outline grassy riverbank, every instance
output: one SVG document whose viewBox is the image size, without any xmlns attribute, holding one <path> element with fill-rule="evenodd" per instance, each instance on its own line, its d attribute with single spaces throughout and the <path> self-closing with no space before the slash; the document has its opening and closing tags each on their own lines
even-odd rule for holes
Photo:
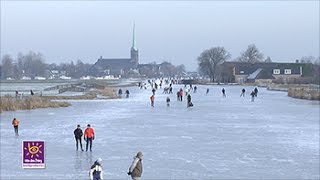
<svg viewBox="0 0 320 180">
<path fill-rule="evenodd" d="M 288 89 L 288 96 L 290 97 L 302 99 L 315 100 L 320 100 L 320 92 L 319 88 L 302 87 L 292 87 Z"/>
<path fill-rule="evenodd" d="M 3 110 L 4 111 L 27 110 L 41 108 L 50 108 L 67 107 L 71 105 L 69 102 L 61 101 L 52 101 L 55 100 L 75 100 L 96 99 L 113 99 L 118 98 L 116 94 L 116 89 L 107 87 L 103 89 L 98 89 L 91 91 L 87 92 L 83 95 L 71 96 L 27 96 L 22 98 L 20 97 L 16 98 L 12 96 L 8 95 L 6 96 L 0 97 L 0 114 Z"/>
<path fill-rule="evenodd" d="M 35 96 L 30 97 L 26 97 L 22 99 L 13 97 L 11 96 L 3 96 L 5 97 L 0 97 L 0 112 L 5 111 L 25 110 L 35 109 L 40 108 L 51 108 L 66 107 L 71 105 L 70 103 L 61 101 L 52 101 L 48 98 Z"/>
<path fill-rule="evenodd" d="M 118 98 L 117 93 L 116 95 L 116 90 L 113 88 L 107 87 L 103 89 L 98 89 L 86 92 L 86 93 L 82 95 L 68 96 L 58 95 L 60 96 L 44 96 L 45 98 L 59 100 L 74 100 L 99 99 L 114 99 Z"/>
<path fill-rule="evenodd" d="M 268 90 L 283 91 L 288 92 L 288 96 L 290 97 L 302 99 L 315 100 L 320 100 L 320 87 L 319 85 L 309 84 L 272 84 L 267 87 Z"/>
</svg>

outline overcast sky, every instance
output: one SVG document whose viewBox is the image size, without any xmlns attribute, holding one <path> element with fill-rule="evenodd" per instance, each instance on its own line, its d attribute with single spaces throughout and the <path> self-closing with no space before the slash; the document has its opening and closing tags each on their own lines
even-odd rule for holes
<svg viewBox="0 0 320 180">
<path fill-rule="evenodd" d="M 182 64 L 186 65 L 187 70 L 196 70 L 197 66 L 196 59 L 203 50 L 217 46 L 223 46 L 231 53 L 232 59 L 237 57 L 246 49 L 248 45 L 254 43 L 265 56 L 270 56 L 274 62 L 291 62 L 303 56 L 319 56 L 319 1 L 200 1 L 155 1 L 151 2 L 147 1 L 71 1 L 67 2 L 57 1 L 1 1 L 1 56 L 8 53 L 16 57 L 18 52 L 26 53 L 30 50 L 44 54 L 47 63 L 55 63 L 75 61 L 79 59 L 84 62 L 93 63 L 101 56 L 105 58 L 128 58 L 130 54 L 130 49 L 132 42 L 132 30 L 134 20 L 136 25 L 136 44 L 140 54 L 140 63 L 146 63 L 155 61 L 159 63 L 165 60 L 177 65 Z"/>
</svg>

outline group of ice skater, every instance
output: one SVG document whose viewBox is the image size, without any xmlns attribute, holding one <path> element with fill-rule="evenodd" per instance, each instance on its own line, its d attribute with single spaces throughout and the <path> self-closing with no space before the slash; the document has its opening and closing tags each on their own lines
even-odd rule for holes
<svg viewBox="0 0 320 180">
<path fill-rule="evenodd" d="M 86 140 L 86 150 L 87 152 L 90 145 L 90 151 L 92 151 L 92 143 L 95 138 L 95 135 L 94 130 L 89 123 L 88 125 L 87 123 L 87 128 L 85 130 L 84 135 L 80 125 L 78 124 L 76 129 L 74 130 L 74 134 L 76 142 L 76 149 L 78 152 L 78 144 L 80 144 L 81 151 L 85 151 L 83 150 L 82 141 L 82 135 L 84 139 L 85 142 Z"/>
<path fill-rule="evenodd" d="M 178 92 L 177 90 L 176 96 L 177 94 L 177 101 L 183 101 L 183 99 L 184 93 L 187 98 L 187 107 L 192 107 L 193 105 L 192 100 L 191 102 L 192 97 L 191 96 L 191 92 L 194 93 L 198 92 L 197 91 L 197 86 L 192 86 L 192 84 L 189 85 L 185 84 L 185 89 L 184 91 L 181 87 Z M 152 81 L 148 80 L 150 81 L 148 81 L 152 90 L 152 94 L 150 97 L 150 103 L 151 107 L 154 107 L 155 103 L 155 98 L 156 92 L 158 89 L 158 88 L 162 86 L 162 81 L 160 81 L 160 85 L 156 84 L 154 80 Z M 172 94 L 172 82 L 171 84 L 170 82 L 169 87 L 164 87 L 162 95 L 163 94 Z M 253 102 L 258 93 L 258 90 L 256 86 L 251 93 L 251 101 Z M 168 97 L 167 95 L 166 100 L 167 107 L 171 106 L 170 105 L 171 100 L 169 96 Z M 222 97 L 226 98 L 227 97 L 225 88 L 222 88 L 221 93 L 222 91 Z M 247 91 L 243 88 L 241 91 L 240 97 L 245 97 L 245 92 Z M 146 83 L 141 83 L 140 81 L 139 86 L 141 90 L 143 88 L 141 87 L 146 87 Z M 206 90 L 206 94 L 209 94 L 210 89 L 208 87 Z M 120 88 L 119 92 L 121 90 Z"/>
<path fill-rule="evenodd" d="M 130 93 L 128 89 L 125 91 L 125 97 L 128 98 L 129 98 Z M 120 90 L 119 88 L 118 93 L 118 97 L 120 97 L 121 98 L 123 93 L 121 88 Z"/>
<path fill-rule="evenodd" d="M 93 129 L 90 124 L 88 124 L 86 129 L 85 130 L 84 135 L 80 125 L 77 125 L 77 127 L 74 131 L 74 133 L 76 144 L 76 151 L 78 151 L 79 147 L 79 143 L 80 145 L 81 151 L 84 151 L 82 145 L 82 137 L 83 135 L 85 142 L 86 140 L 86 152 L 90 146 L 90 151 L 92 151 L 92 142 L 95 138 L 95 134 Z M 142 172 L 142 156 L 143 158 L 142 152 L 138 152 L 133 161 L 131 165 L 127 174 L 131 176 L 133 180 L 138 180 L 141 178 Z M 98 158 L 93 164 L 90 169 L 89 175 L 91 180 L 102 180 L 103 178 L 102 163 L 102 159 Z"/>
</svg>

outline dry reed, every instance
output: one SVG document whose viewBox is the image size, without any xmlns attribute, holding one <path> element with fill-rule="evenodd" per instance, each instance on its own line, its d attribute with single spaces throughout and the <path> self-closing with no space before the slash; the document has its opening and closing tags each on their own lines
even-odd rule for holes
<svg viewBox="0 0 320 180">
<path fill-rule="evenodd" d="M 304 99 L 315 100 L 320 100 L 320 90 L 316 88 L 297 87 L 293 87 L 295 88 L 289 88 L 288 91 L 288 96 L 296 98 Z"/>
<path fill-rule="evenodd" d="M 49 108 L 66 107 L 71 105 L 71 104 L 67 102 L 57 101 L 50 101 L 50 99 L 45 97 L 31 96 L 33 97 L 26 97 L 22 99 L 17 98 L 10 96 L 3 96 L 5 97 L 0 97 L 0 112 L 5 111 L 25 110 L 27 110 L 39 108 Z"/>
</svg>

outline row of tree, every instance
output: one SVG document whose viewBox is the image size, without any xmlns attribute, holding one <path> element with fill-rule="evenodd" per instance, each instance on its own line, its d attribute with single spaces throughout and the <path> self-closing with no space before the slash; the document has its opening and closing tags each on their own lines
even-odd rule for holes
<svg viewBox="0 0 320 180">
<path fill-rule="evenodd" d="M 72 60 L 70 63 L 60 63 L 59 65 L 54 63 L 50 64 L 46 64 L 44 56 L 40 53 L 36 53 L 31 51 L 26 54 L 19 53 L 16 59 L 9 55 L 4 55 L 2 59 L 2 64 L 0 68 L 1 79 L 5 79 L 9 78 L 16 79 L 20 79 L 24 76 L 29 77 L 33 79 L 38 76 L 43 77 L 48 77 L 53 75 L 52 72 L 58 72 L 59 75 L 63 75 L 68 76 L 72 78 L 77 79 L 84 76 L 95 76 L 94 72 L 91 69 L 94 64 L 84 63 L 79 59 L 75 64 Z M 165 61 L 157 65 L 155 62 L 139 68 L 139 74 L 131 74 L 140 77 L 167 77 L 182 76 L 186 71 L 184 65 L 180 65 L 176 66 L 168 62 Z M 130 74 L 126 74 L 124 77 L 130 77 Z"/>
<path fill-rule="evenodd" d="M 1 79 L 8 78 L 21 78 L 23 75 L 28 76 L 39 76 L 43 75 L 45 71 L 46 65 L 44 61 L 43 55 L 40 53 L 28 52 L 30 53 L 26 54 L 19 53 L 17 59 L 15 60 L 9 55 L 4 55 L 2 60 L 1 73 Z"/>
<path fill-rule="evenodd" d="M 2 59 L 2 64 L 0 67 L 0 79 L 5 79 L 9 78 L 20 79 L 24 76 L 34 78 L 37 76 L 48 77 L 53 70 L 61 72 L 65 75 L 76 79 L 83 76 L 94 75 L 90 70 L 93 64 L 84 63 L 79 59 L 75 64 L 72 60 L 70 63 L 50 64 L 46 64 L 44 56 L 40 53 L 30 52 L 26 54 L 19 53 L 16 59 L 9 55 L 4 55 Z M 213 81 L 217 75 L 228 78 L 230 75 L 223 69 L 219 65 L 231 58 L 231 54 L 223 47 L 213 47 L 202 52 L 197 59 L 199 67 L 199 73 L 210 77 L 211 81 Z M 168 62 L 164 61 L 161 64 L 151 63 L 147 66 L 141 66 L 139 69 L 140 76 L 149 77 L 167 77 L 182 76 L 186 71 L 184 65 L 175 66 Z M 258 62 L 264 62 L 268 63 L 273 62 L 269 56 L 264 60 L 264 56 L 254 44 L 248 45 L 248 48 L 235 60 L 241 62 L 255 63 Z M 304 63 L 311 63 L 320 64 L 320 60 L 311 56 L 306 56 L 297 61 Z"/>
<path fill-rule="evenodd" d="M 75 65 L 73 61 L 69 63 L 62 63 L 58 65 L 54 63 L 50 64 L 46 64 L 44 57 L 41 53 L 36 53 L 31 51 L 26 54 L 19 53 L 16 59 L 9 55 L 4 55 L 2 59 L 2 64 L 0 67 L 1 79 L 13 78 L 11 79 L 20 79 L 24 76 L 34 78 L 38 76 L 42 77 L 46 77 L 52 75 L 50 71 L 55 70 L 63 73 L 63 75 L 69 76 L 75 78 L 79 78 L 82 76 L 88 75 L 91 64 L 85 64 L 79 59 Z"/>
<path fill-rule="evenodd" d="M 223 69 L 218 65 L 220 65 L 231 58 L 231 54 L 223 47 L 214 47 L 203 51 L 197 59 L 199 67 L 199 72 L 203 75 L 208 75 L 213 83 L 217 75 L 222 76 L 223 76 Z M 271 63 L 272 61 L 270 57 L 268 55 L 266 59 L 264 59 L 264 56 L 255 45 L 256 44 L 252 44 L 247 47 L 247 48 L 239 57 L 235 59 L 235 61 L 247 63 L 256 63 L 260 62 Z M 301 60 L 295 60 L 301 63 L 312 63 L 320 65 L 320 58 L 315 58 L 312 56 L 305 56 L 300 59 Z"/>
<path fill-rule="evenodd" d="M 184 65 L 180 65 L 176 66 L 170 63 L 170 62 L 165 61 L 157 65 L 157 63 L 156 62 L 150 63 L 146 65 L 139 67 L 139 74 L 143 77 L 155 78 L 160 77 L 173 77 L 177 76 L 180 77 L 184 75 L 186 71 L 185 67 Z"/>
</svg>

